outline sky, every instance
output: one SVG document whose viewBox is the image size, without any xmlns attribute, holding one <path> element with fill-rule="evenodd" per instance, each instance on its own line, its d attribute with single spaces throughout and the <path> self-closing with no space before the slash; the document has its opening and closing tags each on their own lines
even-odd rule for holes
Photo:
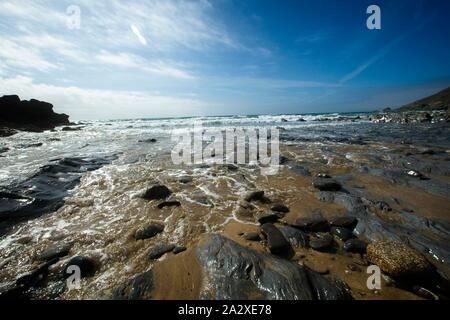
<svg viewBox="0 0 450 320">
<path fill-rule="evenodd" d="M 212 115 L 272 114 L 368 111 L 403 105 L 450 86 L 450 25 L 448 21 L 450 1 L 444 0 L 376 0 L 309 1 L 303 0 L 201 0 L 197 1 L 169 0 L 68 0 L 0 0 L 0 95 L 17 94 L 23 99 L 35 98 L 53 103 L 55 111 L 69 114 L 72 119 L 117 119 Z M 366 23 L 369 16 L 366 9 L 371 5 L 379 5 L 382 29 L 368 29 Z"/>
</svg>

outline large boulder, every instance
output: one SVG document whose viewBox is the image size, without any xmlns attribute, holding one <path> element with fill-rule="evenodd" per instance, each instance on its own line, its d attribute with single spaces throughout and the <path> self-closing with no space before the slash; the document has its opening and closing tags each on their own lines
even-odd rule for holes
<svg viewBox="0 0 450 320">
<path fill-rule="evenodd" d="M 427 259 L 415 250 L 406 245 L 401 242 L 395 241 L 377 241 L 367 246 L 367 251 L 368 259 L 373 263 L 379 266 L 381 270 L 389 275 L 398 277 L 403 276 L 414 276 L 423 275 L 431 271 L 431 266 Z"/>
<path fill-rule="evenodd" d="M 337 300 L 351 298 L 343 282 L 330 280 L 317 273 L 288 260 L 279 258 L 275 256 L 255 251 L 244 247 L 229 239 L 217 234 L 212 234 L 198 245 L 196 252 L 199 263 L 203 269 L 202 273 L 204 277 L 200 295 L 204 299 L 234 300 L 245 299 L 307 300 Z"/>
<path fill-rule="evenodd" d="M 0 126 L 29 131 L 40 131 L 52 129 L 58 126 L 70 124 L 68 115 L 55 113 L 53 110 L 53 105 L 49 103 L 32 99 L 29 101 L 22 100 L 16 95 L 6 96 L 0 97 Z"/>
</svg>

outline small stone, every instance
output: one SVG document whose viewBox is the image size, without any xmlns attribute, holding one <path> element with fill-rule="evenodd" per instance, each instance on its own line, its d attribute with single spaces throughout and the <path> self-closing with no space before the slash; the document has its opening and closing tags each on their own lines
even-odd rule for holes
<svg viewBox="0 0 450 320">
<path fill-rule="evenodd" d="M 259 216 L 258 217 L 257 221 L 262 225 L 266 223 L 273 223 L 278 221 L 279 220 L 279 216 L 277 214 L 273 213 L 265 213 Z"/>
<path fill-rule="evenodd" d="M 347 267 L 350 271 L 355 272 L 360 272 L 362 271 L 361 268 L 354 264 L 348 264 Z"/>
<path fill-rule="evenodd" d="M 51 248 L 45 249 L 42 253 L 37 256 L 38 260 L 45 261 L 51 260 L 55 258 L 58 258 L 66 256 L 69 254 L 71 248 L 71 244 L 62 244 Z"/>
<path fill-rule="evenodd" d="M 260 190 L 256 191 L 248 192 L 244 198 L 244 200 L 248 202 L 257 201 L 266 202 L 267 200 L 267 198 L 265 196 L 265 192 Z"/>
<path fill-rule="evenodd" d="M 324 235 L 320 235 L 317 239 L 310 240 L 309 244 L 311 248 L 317 251 L 325 251 L 332 245 L 333 241 L 333 237 L 329 234 L 322 234 Z"/>
<path fill-rule="evenodd" d="M 275 203 L 270 206 L 270 210 L 276 212 L 284 213 L 288 213 L 289 212 L 289 208 L 285 205 L 281 203 Z"/>
<path fill-rule="evenodd" d="M 153 138 L 149 138 L 151 139 L 140 140 L 137 142 L 142 143 L 156 143 L 157 141 L 157 140 Z"/>
<path fill-rule="evenodd" d="M 157 184 L 159 185 L 154 185 L 145 191 L 145 192 L 142 197 L 143 199 L 150 200 L 157 200 L 164 199 L 170 196 L 172 192 L 171 192 L 166 186 L 162 185 Z"/>
<path fill-rule="evenodd" d="M 252 241 L 260 241 L 261 239 L 259 234 L 255 232 L 246 232 L 248 233 L 244 233 L 242 236 L 245 240 Z"/>
<path fill-rule="evenodd" d="M 141 227 L 137 230 L 136 231 L 134 237 L 137 240 L 141 240 L 151 238 L 164 231 L 164 225 L 157 223 L 151 223 L 151 224 Z"/>
<path fill-rule="evenodd" d="M 341 227 L 349 229 L 353 231 L 356 226 L 357 226 L 358 220 L 357 218 L 349 216 L 345 216 L 343 217 L 336 217 L 329 220 L 330 225 L 333 227 Z"/>
<path fill-rule="evenodd" d="M 293 226 L 300 229 L 308 231 L 316 232 L 320 232 L 329 230 L 329 224 L 327 220 L 323 218 L 319 217 L 315 217 L 313 218 L 301 218 L 297 219 Z"/>
<path fill-rule="evenodd" d="M 157 245 L 151 248 L 148 253 L 148 257 L 150 260 L 154 260 L 158 259 L 166 253 L 170 252 L 174 250 L 176 246 L 173 244 L 159 244 L 161 245 Z"/>
<path fill-rule="evenodd" d="M 173 253 L 176 254 L 178 254 L 187 250 L 187 247 L 183 246 L 177 246 L 173 249 Z"/>
<path fill-rule="evenodd" d="M 431 266 L 424 256 L 408 246 L 401 242 L 395 241 L 378 241 L 368 245 L 367 250 L 368 259 L 373 263 L 379 266 L 381 270 L 387 274 L 395 277 L 406 276 L 414 276 L 423 275 L 427 273 L 431 270 Z"/>
<path fill-rule="evenodd" d="M 157 207 L 160 209 L 162 209 L 166 207 L 177 207 L 181 206 L 181 203 L 177 200 L 166 200 L 168 201 L 164 201 L 160 203 L 159 203 Z"/>
<path fill-rule="evenodd" d="M 69 269 L 70 266 L 76 266 L 80 268 L 81 273 L 81 277 L 90 277 L 94 275 L 97 269 L 97 266 L 93 259 L 90 258 L 85 256 L 76 256 L 72 258 L 71 258 L 67 264 L 64 270 L 64 277 L 68 277 L 74 272 L 70 270 Z"/>
<path fill-rule="evenodd" d="M 364 254 L 366 252 L 367 244 L 367 243 L 361 240 L 357 239 L 350 239 L 345 242 L 343 247 L 345 251 L 349 252 L 354 253 Z"/>
<path fill-rule="evenodd" d="M 183 176 L 178 178 L 178 182 L 185 184 L 190 183 L 193 181 L 193 178 L 189 176 Z"/>
<path fill-rule="evenodd" d="M 313 182 L 313 186 L 321 191 L 338 191 L 341 189 L 341 185 L 335 180 L 331 178 L 314 177 Z"/>
<path fill-rule="evenodd" d="M 331 230 L 331 234 L 335 235 L 336 236 L 343 241 L 347 241 L 349 239 L 353 237 L 353 232 L 349 229 L 341 227 L 332 227 Z"/>
<path fill-rule="evenodd" d="M 304 232 L 296 228 L 289 226 L 284 225 L 286 226 L 281 226 L 279 229 L 287 240 L 290 242 L 291 246 L 295 247 L 299 247 L 306 248 L 309 246 L 309 239 L 308 235 Z"/>
</svg>

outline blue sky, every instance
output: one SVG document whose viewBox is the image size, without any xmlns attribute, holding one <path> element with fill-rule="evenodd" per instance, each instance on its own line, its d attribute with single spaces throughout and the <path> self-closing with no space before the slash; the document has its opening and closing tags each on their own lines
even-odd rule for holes
<svg viewBox="0 0 450 320">
<path fill-rule="evenodd" d="M 365 111 L 400 105 L 435 92 L 450 85 L 450 28 L 447 17 L 450 7 L 450 1 L 401 0 L 381 1 L 350 0 L 336 1 L 201 0 L 197 1 L 124 1 L 72 0 L 68 1 L 2 0 L 0 4 L 0 94 L 19 94 L 23 99 L 36 98 L 52 102 L 58 112 L 65 112 L 75 119 L 98 119 L 177 116 L 354 111 Z M 367 7 L 373 3 L 381 8 L 381 30 L 370 30 L 366 28 Z M 70 15 L 66 10 L 71 4 L 81 8 L 80 29 L 71 29 L 66 26 Z"/>
</svg>

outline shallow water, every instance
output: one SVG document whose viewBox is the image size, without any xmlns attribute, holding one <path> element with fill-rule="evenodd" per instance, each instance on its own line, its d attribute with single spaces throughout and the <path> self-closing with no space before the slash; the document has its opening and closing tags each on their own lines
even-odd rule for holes
<svg viewBox="0 0 450 320">
<path fill-rule="evenodd" d="M 194 123 L 201 123 L 204 129 L 212 128 L 216 129 L 266 127 L 279 128 L 283 145 L 282 153 L 294 162 L 307 167 L 313 174 L 324 171 L 339 175 L 368 166 L 373 169 L 395 167 L 404 170 L 409 164 L 437 175 L 428 191 L 434 196 L 426 199 L 425 208 L 438 197 L 444 201 L 444 211 L 438 218 L 449 218 L 448 205 L 450 197 L 448 193 L 450 130 L 449 124 L 375 124 L 370 122 L 367 114 L 352 114 L 350 120 L 338 122 L 339 114 L 326 115 L 294 115 L 237 117 L 215 117 L 172 119 L 107 121 L 82 123 L 80 131 L 63 131 L 59 129 L 42 133 L 22 133 L 0 140 L 0 146 L 9 149 L 0 156 L 0 187 L 10 190 L 11 186 L 19 186 L 45 166 L 69 158 L 92 159 L 110 159 L 94 171 L 83 170 L 75 173 L 80 181 L 68 189 L 61 207 L 54 212 L 15 223 L 7 233 L 0 238 L 1 286 L 8 286 L 19 276 L 37 267 L 36 255 L 55 244 L 72 243 L 71 255 L 86 255 L 95 258 L 100 268 L 95 278 L 84 280 L 83 290 L 75 292 L 63 292 L 60 298 L 97 298 L 109 295 L 111 289 L 135 275 L 154 267 L 145 257 L 148 247 L 161 241 L 190 246 L 204 233 L 221 231 L 231 222 L 251 227 L 256 225 L 252 213 L 248 216 L 240 209 L 239 202 L 244 193 L 255 188 L 264 188 L 270 197 L 294 204 L 298 193 L 309 199 L 311 191 L 306 185 L 296 185 L 298 179 L 289 166 L 283 167 L 277 177 L 264 177 L 257 166 L 244 165 L 235 170 L 224 165 L 200 166 L 181 166 L 172 164 L 170 153 L 175 143 L 171 138 L 172 133 L 178 134 L 191 130 Z M 181 208 L 156 209 L 156 204 L 139 198 L 139 194 L 155 181 L 167 185 L 182 204 Z M 153 220 L 163 221 L 166 228 L 163 234 L 145 242 L 132 239 L 133 230 Z M 407 160 L 398 155 L 410 151 L 418 153 L 431 147 L 440 152 L 435 159 L 418 157 Z M 47 298 L 60 289 L 56 280 L 45 288 L 34 293 L 34 298 Z M 64 258 L 51 268 L 56 273 L 60 272 L 68 258 Z M 316 208 L 320 207 L 323 211 L 334 210 L 335 206 L 325 207 L 317 201 Z M 192 177 L 192 183 L 179 183 L 179 177 Z M 420 205 L 410 201 L 410 205 L 421 211 Z M 141 142 L 148 139 L 156 139 L 155 143 Z M 267 210 L 263 205 L 257 212 Z M 425 215 L 434 215 L 425 210 Z"/>
</svg>

